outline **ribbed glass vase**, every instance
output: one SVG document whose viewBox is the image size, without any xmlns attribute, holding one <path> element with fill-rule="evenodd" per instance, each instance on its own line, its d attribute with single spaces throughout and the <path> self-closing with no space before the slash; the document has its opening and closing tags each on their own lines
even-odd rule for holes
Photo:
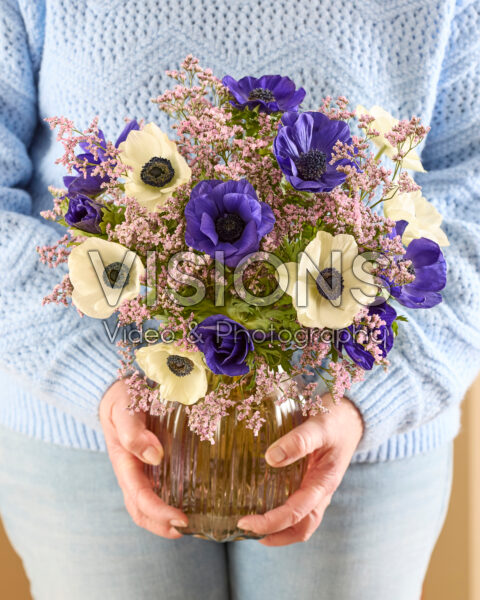
<svg viewBox="0 0 480 600">
<path fill-rule="evenodd" d="M 178 531 L 217 541 L 229 541 L 260 536 L 237 528 L 237 522 L 243 515 L 263 513 L 283 504 L 292 493 L 299 488 L 307 466 L 307 458 L 283 468 L 272 468 L 266 463 L 265 452 L 272 443 L 301 423 L 303 418 L 297 404 L 289 398 L 279 405 L 271 398 L 265 398 L 263 406 L 266 420 L 257 436 L 238 419 L 236 409 L 231 409 L 231 414 L 221 420 L 216 432 L 215 444 L 202 440 L 189 429 L 186 407 L 180 404 L 171 412 L 163 416 L 148 416 L 148 426 L 158 437 L 164 448 L 164 458 L 159 466 L 146 465 L 146 471 L 156 492 L 167 504 L 180 508 L 188 517 L 188 527 Z"/>
</svg>

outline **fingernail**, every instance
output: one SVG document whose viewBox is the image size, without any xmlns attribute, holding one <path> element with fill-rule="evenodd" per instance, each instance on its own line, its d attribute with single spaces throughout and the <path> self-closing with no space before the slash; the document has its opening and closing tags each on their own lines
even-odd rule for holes
<svg viewBox="0 0 480 600">
<path fill-rule="evenodd" d="M 180 520 L 174 519 L 170 521 L 170 525 L 174 527 L 187 527 L 187 522 Z"/>
<path fill-rule="evenodd" d="M 247 530 L 251 530 L 249 526 L 247 525 L 245 520 L 241 519 L 240 519 L 237 524 L 237 528 L 238 527 L 241 529 Z"/>
<path fill-rule="evenodd" d="M 163 453 L 157 448 L 150 446 L 143 452 L 142 457 L 144 460 L 146 462 L 153 465 L 158 465 L 161 461 Z"/>
<path fill-rule="evenodd" d="M 268 450 L 266 455 L 267 461 L 271 464 L 277 464 L 283 462 L 287 457 L 285 451 L 279 446 L 274 446 Z"/>
</svg>

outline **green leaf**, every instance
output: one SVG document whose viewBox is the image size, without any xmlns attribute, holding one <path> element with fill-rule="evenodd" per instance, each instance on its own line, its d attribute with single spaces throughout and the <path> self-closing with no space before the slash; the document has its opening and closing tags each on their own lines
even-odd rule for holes
<svg viewBox="0 0 480 600">
<path fill-rule="evenodd" d="M 114 230 L 117 225 L 118 225 L 124 222 L 125 218 L 125 209 L 124 207 L 111 204 L 103 207 L 102 210 L 102 220 L 100 224 L 100 228 L 103 234 L 106 234 L 106 227 L 109 222 Z"/>
<path fill-rule="evenodd" d="M 60 208 L 61 210 L 63 215 L 65 215 L 68 210 L 69 205 L 69 201 L 67 197 L 65 196 L 60 204 Z"/>
<path fill-rule="evenodd" d="M 66 226 L 69 227 L 74 235 L 80 236 L 91 237 L 95 237 L 99 238 L 106 239 L 107 236 L 103 234 L 93 233 L 87 232 L 77 228 L 74 227 Z"/>
</svg>

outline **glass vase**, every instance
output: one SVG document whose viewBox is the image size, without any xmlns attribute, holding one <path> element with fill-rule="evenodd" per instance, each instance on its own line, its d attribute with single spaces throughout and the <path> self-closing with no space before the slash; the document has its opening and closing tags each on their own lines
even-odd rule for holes
<svg viewBox="0 0 480 600">
<path fill-rule="evenodd" d="M 257 436 L 238 419 L 237 409 L 232 409 L 229 415 L 221 419 L 216 431 L 214 444 L 202 440 L 189 429 L 186 407 L 180 403 L 170 412 L 163 416 L 147 415 L 148 428 L 157 435 L 164 449 L 164 458 L 159 466 L 146 465 L 146 471 L 156 492 L 163 501 L 182 510 L 188 517 L 188 527 L 178 528 L 181 532 L 220 542 L 263 537 L 256 534 L 238 529 L 237 522 L 243 516 L 250 514 L 261 514 L 283 504 L 292 493 L 299 488 L 307 466 L 307 457 L 286 467 L 273 468 L 266 463 L 265 452 L 271 444 L 303 421 L 301 410 L 295 401 L 288 399 L 277 405 L 274 398 L 264 398 L 262 416 L 266 419 Z"/>
</svg>

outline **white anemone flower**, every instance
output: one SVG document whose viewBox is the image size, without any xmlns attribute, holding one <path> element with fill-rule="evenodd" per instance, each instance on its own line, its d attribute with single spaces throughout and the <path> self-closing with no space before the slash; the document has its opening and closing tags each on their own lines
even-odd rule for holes
<svg viewBox="0 0 480 600">
<path fill-rule="evenodd" d="M 319 231 L 316 236 L 299 256 L 298 262 L 287 263 L 276 269 L 280 287 L 290 295 L 300 324 L 309 327 L 340 329 L 351 325 L 355 316 L 361 309 L 374 301 L 378 288 L 374 282 L 374 276 L 366 269 L 368 262 L 358 254 L 358 247 L 353 236 L 346 234 L 333 235 L 324 231 Z"/>
<path fill-rule="evenodd" d="M 90 317 L 101 319 L 107 318 L 115 312 L 122 301 L 137 297 L 140 292 L 140 279 L 145 271 L 143 264 L 137 255 L 120 244 L 93 237 L 89 237 L 86 241 L 73 248 L 68 259 L 69 276 L 73 287 L 72 299 L 73 303 L 81 312 Z"/>
<path fill-rule="evenodd" d="M 397 154 L 397 150 L 385 137 L 399 121 L 384 109 L 379 106 L 374 106 L 369 110 L 360 105 L 355 108 L 357 116 L 364 114 L 374 117 L 374 121 L 370 124 L 372 128 L 379 132 L 380 135 L 372 138 L 372 142 L 390 158 L 393 159 Z M 410 170 L 421 172 L 425 172 L 419 156 L 415 150 L 411 150 L 402 161 L 403 168 Z"/>
<path fill-rule="evenodd" d="M 173 344 L 159 343 L 154 345 L 144 347 L 136 351 L 136 361 L 147 377 L 160 384 L 160 396 L 167 401 L 175 401 L 187 405 L 193 404 L 206 395 L 208 386 L 206 369 L 202 352 L 189 352 Z"/>
<path fill-rule="evenodd" d="M 119 145 L 121 162 L 132 168 L 128 172 L 125 184 L 126 195 L 133 197 L 142 205 L 153 211 L 161 207 L 177 187 L 188 182 L 191 177 L 191 170 L 183 156 L 178 152 L 176 144 L 154 123 L 149 123 L 141 130 L 134 130 L 130 132 L 126 140 Z"/>
<path fill-rule="evenodd" d="M 423 237 L 434 241 L 440 246 L 450 246 L 446 233 L 441 228 L 442 216 L 432 204 L 422 196 L 421 189 L 413 192 L 403 193 L 396 194 L 391 200 L 386 201 L 383 205 L 384 213 L 386 217 L 395 221 L 404 220 L 409 223 L 405 230 L 402 237 L 402 242 L 407 247 L 411 241 Z"/>
</svg>

